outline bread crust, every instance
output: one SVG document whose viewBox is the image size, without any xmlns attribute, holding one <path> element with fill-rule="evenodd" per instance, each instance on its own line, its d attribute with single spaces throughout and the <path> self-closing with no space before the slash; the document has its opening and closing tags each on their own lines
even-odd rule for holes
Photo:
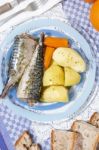
<svg viewBox="0 0 99 150">
<path fill-rule="evenodd" d="M 76 132 L 72 132 L 72 131 L 66 131 L 64 130 L 64 131 L 63 130 L 59 130 L 61 134 L 61 131 L 63 131 L 65 134 L 69 134 L 69 137 L 71 139 L 71 143 L 70 143 L 71 144 L 69 148 L 69 150 L 76 150 L 76 147 L 80 144 L 78 143 L 81 134 Z M 51 131 L 51 150 L 55 150 L 55 148 L 54 148 L 55 145 L 54 145 L 55 143 L 54 142 L 55 142 L 55 137 L 57 135 L 57 131 L 56 130 L 53 130 Z M 65 132 L 66 132 L 66 133 Z M 68 138 L 67 138 L 68 139 Z M 79 150 L 80 150 L 80 149 Z"/>
<path fill-rule="evenodd" d="M 94 112 L 90 119 L 90 121 L 91 123 L 94 119 L 97 113 L 96 111 L 95 114 Z"/>
<path fill-rule="evenodd" d="M 77 120 L 75 121 L 74 121 L 71 127 L 72 131 L 75 127 L 77 125 L 75 124 Z"/>
<path fill-rule="evenodd" d="M 51 133 L 51 150 L 55 150 L 53 148 L 53 140 L 54 134 L 54 130 L 52 130 Z"/>
<path fill-rule="evenodd" d="M 94 149 L 92 150 L 98 150 L 97 147 L 99 143 L 99 137 L 98 135 L 97 140 L 95 143 Z"/>
<path fill-rule="evenodd" d="M 28 131 L 24 131 L 23 133 L 16 142 L 15 145 L 16 147 L 24 137 L 25 135 L 29 135 Z"/>
<path fill-rule="evenodd" d="M 79 137 L 78 133 L 75 132 L 74 134 L 74 138 L 73 145 L 71 150 L 75 150 L 75 145 L 78 140 L 78 135 Z"/>
<path fill-rule="evenodd" d="M 97 116 L 99 119 L 99 112 L 95 112 L 91 117 L 89 121 L 89 123 L 97 127 L 98 129 L 99 127 L 99 125 L 97 123 Z M 98 145 L 99 143 L 99 138 L 98 140 Z M 97 148 L 97 144 L 96 142 L 96 146 Z M 95 123 L 95 121 L 96 121 L 96 122 Z"/>
<path fill-rule="evenodd" d="M 93 150 L 96 150 L 99 140 L 99 134 L 97 134 L 95 143 L 94 144 Z M 76 124 L 77 122 L 76 121 L 80 121 L 82 120 L 78 120 L 74 121 L 71 127 L 72 130 L 75 130 L 76 128 Z M 97 114 L 95 112 L 92 117 Z M 90 124 L 88 125 L 93 125 L 91 124 Z M 93 127 L 95 127 L 94 125 Z M 97 128 L 96 127 L 96 129 L 97 129 Z"/>
<path fill-rule="evenodd" d="M 96 123 L 94 122 L 98 120 L 96 119 L 99 118 L 99 113 L 97 112 L 95 112 L 91 117 L 89 123 L 92 123 L 90 124 L 97 126 L 95 127 L 99 128 L 99 125 Z"/>
<path fill-rule="evenodd" d="M 35 144 L 33 143 L 29 149 L 30 150 L 32 150 L 32 146 L 34 150 L 34 147 L 37 148 L 35 150 L 40 150 L 40 148 L 39 144 Z"/>
<path fill-rule="evenodd" d="M 73 139 L 73 142 L 71 150 L 74 150 L 76 139 L 77 141 L 78 137 L 77 133 L 74 132 L 73 137 L 74 141 Z"/>
</svg>

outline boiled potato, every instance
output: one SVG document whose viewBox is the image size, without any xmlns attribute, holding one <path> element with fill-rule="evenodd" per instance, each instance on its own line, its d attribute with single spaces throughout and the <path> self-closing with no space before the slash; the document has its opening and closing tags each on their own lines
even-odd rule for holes
<svg viewBox="0 0 99 150">
<path fill-rule="evenodd" d="M 72 69 L 67 67 L 65 67 L 64 71 L 65 69 L 65 86 L 71 86 L 75 85 L 79 83 L 81 78 L 79 73 L 78 73 Z"/>
<path fill-rule="evenodd" d="M 56 65 L 52 64 L 54 65 L 52 65 L 46 70 L 45 70 L 43 78 L 43 86 L 58 85 L 64 85 L 65 75 L 64 76 L 64 71 L 60 66 Z"/>
<path fill-rule="evenodd" d="M 80 55 L 79 54 L 79 53 L 74 50 L 70 48 L 58 48 L 54 51 L 53 56 L 53 60 L 59 65 L 65 67 L 69 67 L 73 69 L 78 72 L 84 72 L 86 69 L 86 65 L 84 61 Z"/>
<path fill-rule="evenodd" d="M 45 102 L 49 102 L 47 103 L 56 102 L 68 102 L 68 90 L 63 86 L 51 86 L 47 88 L 43 91 L 42 98 L 41 97 L 42 100 L 40 101 Z"/>
<path fill-rule="evenodd" d="M 52 60 L 51 65 L 59 65 L 53 60 Z"/>
</svg>

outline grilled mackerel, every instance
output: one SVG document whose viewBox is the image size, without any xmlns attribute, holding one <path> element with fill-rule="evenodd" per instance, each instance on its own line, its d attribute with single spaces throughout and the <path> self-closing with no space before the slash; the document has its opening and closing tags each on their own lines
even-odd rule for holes
<svg viewBox="0 0 99 150">
<path fill-rule="evenodd" d="M 17 92 L 17 97 L 23 100 L 24 101 L 28 102 L 29 104 L 33 104 L 34 102 L 39 101 L 41 94 L 42 83 L 43 73 L 43 67 L 44 69 L 43 63 L 44 65 L 43 60 L 44 60 L 43 57 L 43 45 L 44 33 L 41 33 L 40 36 L 39 44 L 37 46 L 33 54 L 32 58 L 23 75 L 19 84 Z"/>
<path fill-rule="evenodd" d="M 4 87 L 4 88 L 1 95 L 0 94 L 0 98 L 4 98 L 6 95 L 9 89 L 12 87 L 19 81 L 23 74 L 25 69 L 29 63 L 31 59 L 37 44 L 35 40 L 30 35 L 26 34 L 21 34 L 23 35 L 16 36 L 14 43 L 14 45 L 12 46 L 14 46 L 10 61 L 8 76 L 8 80 L 5 86 Z"/>
</svg>

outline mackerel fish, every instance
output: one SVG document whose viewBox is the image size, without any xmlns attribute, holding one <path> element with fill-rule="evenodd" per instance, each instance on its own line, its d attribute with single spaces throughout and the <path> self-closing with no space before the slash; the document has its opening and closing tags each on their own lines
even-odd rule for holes
<svg viewBox="0 0 99 150">
<path fill-rule="evenodd" d="M 14 86 L 21 78 L 23 74 L 25 69 L 29 63 L 31 59 L 37 44 L 37 43 L 33 38 L 33 37 L 28 34 L 24 33 L 23 34 L 16 36 L 14 42 L 13 47 L 13 51 L 11 55 L 10 64 L 9 62 L 8 78 L 7 82 L 4 87 L 4 88 L 0 96 L 0 98 L 4 98 L 7 94 L 10 88 Z"/>
<path fill-rule="evenodd" d="M 30 105 L 32 105 L 36 102 L 40 100 L 41 93 L 42 87 L 43 70 L 44 66 L 43 63 L 44 65 L 43 59 L 44 61 L 43 56 L 43 47 L 44 33 L 41 33 L 40 36 L 39 43 L 36 48 L 34 52 L 31 60 L 29 64 L 25 70 L 25 71 L 20 81 L 17 91 L 17 97 L 26 102 Z"/>
</svg>

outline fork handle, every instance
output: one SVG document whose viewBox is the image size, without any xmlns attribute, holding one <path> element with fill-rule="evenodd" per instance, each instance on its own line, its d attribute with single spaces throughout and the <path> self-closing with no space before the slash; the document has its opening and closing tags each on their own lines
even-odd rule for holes
<svg viewBox="0 0 99 150">
<path fill-rule="evenodd" d="M 10 3 L 7 3 L 1 6 L 0 7 L 0 15 L 12 9 L 12 7 Z"/>
<path fill-rule="evenodd" d="M 0 26 L 1 26 L 8 21 L 17 15 L 25 11 L 23 10 L 25 9 L 23 9 L 19 11 L 14 13 L 14 14 L 11 15 L 4 19 L 0 21 Z"/>
</svg>

